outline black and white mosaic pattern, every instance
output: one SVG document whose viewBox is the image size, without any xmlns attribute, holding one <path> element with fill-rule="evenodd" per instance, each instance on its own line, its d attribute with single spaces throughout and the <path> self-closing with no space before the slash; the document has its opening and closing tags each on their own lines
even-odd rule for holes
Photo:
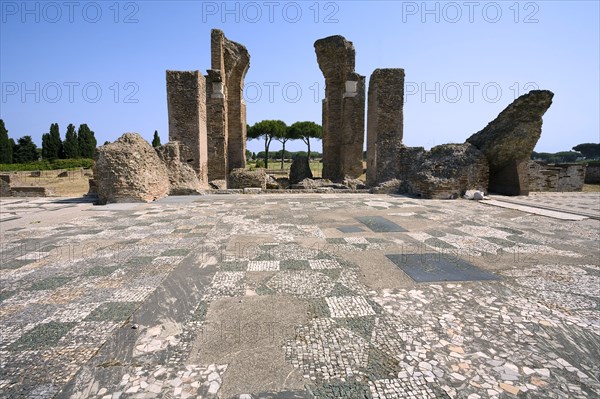
<svg viewBox="0 0 600 399">
<path fill-rule="evenodd" d="M 439 201 L 359 194 L 314 195 L 191 197 L 147 204 L 117 204 L 98 208 L 86 203 L 69 203 L 70 215 L 52 219 L 58 205 L 50 199 L 0 201 L 17 218 L 2 223 L 0 277 L 0 397 L 144 398 L 291 397 L 314 398 L 594 398 L 600 396 L 600 367 L 597 362 L 600 333 L 600 225 L 598 220 L 565 221 L 488 206 L 470 201 Z M 191 352 L 205 333 L 214 333 L 214 322 L 228 301 L 242 304 L 254 297 L 287 298 L 306 307 L 306 321 L 298 322 L 277 348 L 286 366 L 304 382 L 302 388 L 265 380 L 263 390 L 246 391 L 230 379 L 237 365 L 234 357 L 198 362 Z M 493 280 L 430 281 L 415 283 L 385 256 L 394 254 L 459 259 L 497 277 Z M 403 229 L 376 227 L 380 220 L 388 220 Z M 356 224 L 366 216 L 372 225 Z M 582 198 L 584 205 L 600 199 Z M 236 320 L 218 320 L 233 325 Z"/>
</svg>

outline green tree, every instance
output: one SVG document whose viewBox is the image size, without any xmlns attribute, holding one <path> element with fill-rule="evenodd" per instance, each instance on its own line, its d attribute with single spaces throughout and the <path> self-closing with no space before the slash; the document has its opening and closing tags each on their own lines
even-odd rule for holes
<svg viewBox="0 0 600 399">
<path fill-rule="evenodd" d="M 252 139 L 264 138 L 265 142 L 265 168 L 268 168 L 269 148 L 272 141 L 275 137 L 281 136 L 286 129 L 287 128 L 285 122 L 278 120 L 263 120 L 255 124 L 247 129 L 247 138 Z"/>
<path fill-rule="evenodd" d="M 154 147 L 158 147 L 161 146 L 161 141 L 159 136 L 157 130 L 155 130 L 152 142 L 152 146 Z"/>
<path fill-rule="evenodd" d="M 287 142 L 293 139 L 294 138 L 289 135 L 289 129 L 286 125 L 285 127 L 282 131 L 278 131 L 278 134 L 273 138 L 281 143 L 282 143 L 282 148 L 280 157 L 281 161 L 281 170 L 283 170 L 284 166 L 284 161 L 286 152 L 285 148 Z"/>
<path fill-rule="evenodd" d="M 77 133 L 73 124 L 68 124 L 67 130 L 63 144 L 63 147 L 65 158 L 72 159 L 79 158 L 79 145 L 78 140 Z"/>
<path fill-rule="evenodd" d="M 94 132 L 90 130 L 87 124 L 81 124 L 78 130 L 78 134 L 79 154 L 82 158 L 93 158 L 95 154 L 97 143 Z"/>
<path fill-rule="evenodd" d="M 595 159 L 600 158 L 600 144 L 592 143 L 583 143 L 571 148 L 575 151 L 579 152 L 587 159 Z"/>
<path fill-rule="evenodd" d="M 318 139 L 322 139 L 322 130 L 321 126 L 313 122 L 309 121 L 304 121 L 302 122 L 296 122 L 290 126 L 289 131 L 290 136 L 296 139 L 301 139 L 307 146 L 307 162 L 310 162 L 311 153 L 310 146 L 310 138 Z"/>
<path fill-rule="evenodd" d="M 568 151 L 561 151 L 563 152 L 558 152 L 554 154 L 552 161 L 553 162 L 574 162 L 579 158 L 583 155 L 582 154 L 578 152 Z"/>
<path fill-rule="evenodd" d="M 13 156 L 14 163 L 25 163 L 34 162 L 38 160 L 38 149 L 30 136 L 26 135 L 18 139 Z"/>
<path fill-rule="evenodd" d="M 0 121 L 0 164 L 11 164 L 13 161 L 13 152 L 14 140 L 11 144 L 11 140 L 8 136 L 8 132 L 5 127 L 4 122 L 1 118 Z"/>
<path fill-rule="evenodd" d="M 62 150 L 62 142 L 60 136 L 58 123 L 53 123 L 50 128 L 50 132 L 42 135 L 42 159 L 53 160 L 60 158 Z"/>
</svg>

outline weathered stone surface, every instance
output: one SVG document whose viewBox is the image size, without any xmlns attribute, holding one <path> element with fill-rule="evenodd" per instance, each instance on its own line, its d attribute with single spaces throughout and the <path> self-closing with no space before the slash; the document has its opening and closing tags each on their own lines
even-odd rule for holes
<svg viewBox="0 0 600 399">
<path fill-rule="evenodd" d="M 290 184 L 296 184 L 300 182 L 305 179 L 312 179 L 313 175 L 309 164 L 308 157 L 299 156 L 294 159 L 290 168 L 289 180 Z"/>
<path fill-rule="evenodd" d="M 344 185 L 353 190 L 360 190 L 367 189 L 367 187 L 363 181 L 359 179 L 352 179 L 348 178 L 343 181 Z"/>
<path fill-rule="evenodd" d="M 468 190 L 477 190 L 485 192 L 487 188 L 489 172 L 487 161 L 484 155 L 471 144 L 447 144 L 434 147 L 429 152 L 420 147 L 413 148 L 403 147 L 399 154 L 401 168 L 398 177 L 403 183 L 401 191 L 424 198 L 437 199 L 452 199 L 461 197 Z"/>
<path fill-rule="evenodd" d="M 228 181 L 228 189 L 242 189 L 251 187 L 255 187 L 263 189 L 266 189 L 267 183 L 267 174 L 265 169 L 259 169 L 252 171 L 245 169 L 239 168 L 234 170 L 229 174 Z"/>
<path fill-rule="evenodd" d="M 223 76 L 220 70 L 208 70 L 206 77 L 207 132 L 208 177 L 209 181 L 220 180 L 225 180 L 228 172 L 228 137 L 227 132 L 228 128 L 227 107 L 227 102 L 225 98 L 226 88 Z"/>
<path fill-rule="evenodd" d="M 485 195 L 482 191 L 474 190 L 467 190 L 463 196 L 463 198 L 473 200 L 478 200 L 476 201 L 482 200 L 484 199 L 484 195 Z"/>
<path fill-rule="evenodd" d="M 275 179 L 279 187 L 279 189 L 287 189 L 290 187 L 290 183 L 289 178 L 285 177 L 281 177 L 283 178 L 277 178 Z"/>
<path fill-rule="evenodd" d="M 211 32 L 211 68 L 208 72 L 207 78 L 211 86 L 207 92 L 207 101 L 211 110 L 208 123 L 209 129 L 210 163 L 210 180 L 226 178 L 222 170 L 229 172 L 236 168 L 244 168 L 246 164 L 246 106 L 243 96 L 244 79 L 250 65 L 250 56 L 246 48 L 242 45 L 226 38 L 222 30 L 214 29 Z"/>
<path fill-rule="evenodd" d="M 221 190 L 226 190 L 227 188 L 227 181 L 225 180 L 214 180 L 209 182 L 210 187 L 214 189 Z"/>
<path fill-rule="evenodd" d="M 11 195 L 14 197 L 45 197 L 54 196 L 54 192 L 51 188 L 32 186 L 24 186 L 22 187 L 11 187 Z"/>
<path fill-rule="evenodd" d="M 126 133 L 116 141 L 98 148 L 94 166 L 94 176 L 97 183 L 98 194 L 100 203 L 117 202 L 149 202 L 166 196 L 169 191 L 169 178 L 166 167 L 159 158 L 154 148 L 137 133 Z"/>
<path fill-rule="evenodd" d="M 489 191 L 507 195 L 527 195 L 529 191 L 527 172 L 529 158 L 541 134 L 542 124 L 542 117 L 552 103 L 553 93 L 546 90 L 535 90 L 518 98 L 499 114 L 497 118 L 488 124 L 484 129 L 468 138 L 467 142 L 472 144 L 484 153 L 488 161 L 490 170 Z"/>
<path fill-rule="evenodd" d="M 402 144 L 403 134 L 404 69 L 395 69 L 376 69 L 372 74 L 369 81 L 367 124 L 367 184 L 371 186 L 393 179 L 399 174 L 397 156 Z"/>
<path fill-rule="evenodd" d="M 306 189 L 310 190 L 317 189 L 329 189 L 348 190 L 349 187 L 341 183 L 335 183 L 328 179 L 311 179 L 307 178 L 296 184 L 291 185 L 291 189 Z"/>
<path fill-rule="evenodd" d="M 191 157 L 188 162 L 195 171 L 202 182 L 208 182 L 207 152 L 206 111 L 206 98 L 205 77 L 198 71 L 166 71 L 169 124 L 169 141 L 180 141 L 189 148 Z"/>
<path fill-rule="evenodd" d="M 358 74 L 354 71 L 355 63 L 355 50 L 352 43 L 341 36 L 331 36 L 316 41 L 314 45 L 319 66 L 325 78 L 325 98 L 322 105 L 323 119 L 323 177 L 338 182 L 342 181 L 345 177 L 356 178 L 363 173 L 363 164 L 364 124 L 365 100 L 365 77 Z"/>
<path fill-rule="evenodd" d="M 156 149 L 157 154 L 166 167 L 169 178 L 169 195 L 180 195 L 199 194 L 202 189 L 208 188 L 208 184 L 199 180 L 198 176 L 192 166 L 188 163 L 190 159 L 193 159 L 193 155 L 188 147 L 182 143 L 174 141 L 161 146 Z"/>
<path fill-rule="evenodd" d="M 11 180 L 10 175 L 0 175 L 0 197 L 7 197 L 12 195 L 10 186 Z"/>
<path fill-rule="evenodd" d="M 266 188 L 269 189 L 279 189 L 280 187 L 280 186 L 276 178 L 270 175 L 267 175 Z"/>
<path fill-rule="evenodd" d="M 585 181 L 584 179 L 585 184 L 600 184 L 600 161 L 594 161 L 592 162 L 588 162 L 587 165 L 585 175 Z"/>
<path fill-rule="evenodd" d="M 554 192 L 565 192 L 582 191 L 586 174 L 586 166 L 583 164 L 555 164 L 549 165 L 543 164 L 533 161 L 528 161 L 528 171 L 529 187 L 530 191 L 534 191 L 541 192 L 545 191 Z"/>
<path fill-rule="evenodd" d="M 262 190 L 261 188 L 253 187 L 246 187 L 248 188 L 244 188 L 243 191 L 244 194 L 259 194 L 263 191 Z"/>
<path fill-rule="evenodd" d="M 95 179 L 91 178 L 92 179 L 88 179 L 88 191 L 85 195 L 85 197 L 98 197 L 98 193 L 97 182 Z"/>
<path fill-rule="evenodd" d="M 373 194 L 396 194 L 400 193 L 402 185 L 401 181 L 397 179 L 392 179 L 381 183 L 374 187 L 371 187 L 370 192 Z"/>
</svg>

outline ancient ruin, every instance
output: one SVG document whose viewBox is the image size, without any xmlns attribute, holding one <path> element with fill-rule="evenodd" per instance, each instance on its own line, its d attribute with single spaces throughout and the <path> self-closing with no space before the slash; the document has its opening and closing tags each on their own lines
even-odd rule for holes
<svg viewBox="0 0 600 399">
<path fill-rule="evenodd" d="M 208 188 L 206 181 L 201 181 L 196 172 L 187 161 L 192 158 L 191 150 L 185 145 L 177 141 L 173 141 L 156 148 L 157 154 L 166 167 L 169 179 L 169 195 L 179 195 L 200 194 L 202 190 Z"/>
<path fill-rule="evenodd" d="M 399 155 L 402 150 L 403 126 L 404 80 L 404 69 L 376 69 L 372 74 L 369 81 L 368 96 L 367 121 L 367 184 L 373 186 L 397 177 L 399 173 Z"/>
<path fill-rule="evenodd" d="M 289 184 L 296 184 L 300 183 L 303 179 L 312 179 L 313 175 L 310 167 L 308 157 L 302 156 L 297 156 L 293 161 L 290 168 L 289 177 Z"/>
<path fill-rule="evenodd" d="M 208 111 L 208 118 L 207 122 L 208 136 L 209 181 L 226 179 L 229 172 L 236 168 L 246 168 L 246 106 L 243 96 L 244 79 L 249 67 L 250 57 L 246 48 L 242 45 L 227 39 L 221 30 L 213 29 L 211 33 L 211 67 L 206 76 L 207 83 L 206 100 Z"/>
<path fill-rule="evenodd" d="M 245 76 L 249 67 L 250 55 L 245 47 L 226 38 L 222 30 L 212 29 L 211 34 L 211 68 L 204 77 L 199 71 L 166 71 L 170 143 L 154 150 L 138 136 L 125 135 L 115 143 L 101 148 L 96 165 L 98 190 L 102 202 L 128 199 L 149 201 L 165 195 L 196 194 L 209 190 L 256 193 L 266 190 L 335 190 L 350 192 L 370 189 L 374 193 L 402 193 L 424 198 L 448 199 L 463 197 L 468 190 L 482 196 L 490 192 L 509 195 L 525 195 L 530 191 L 579 190 L 584 178 L 584 167 L 537 167 L 528 161 L 541 133 L 542 117 L 552 102 L 553 93 L 545 90 L 535 90 L 518 98 L 485 127 L 462 144 L 444 144 L 427 151 L 420 147 L 403 146 L 404 69 L 398 68 L 375 69 L 369 78 L 366 185 L 357 178 L 363 174 L 363 149 L 365 130 L 365 77 L 355 72 L 355 49 L 353 43 L 338 35 L 317 40 L 314 44 L 318 65 L 325 78 L 325 98 L 322 104 L 323 141 L 322 178 L 313 180 L 307 159 L 296 159 L 288 176 L 278 182 L 263 169 L 246 171 L 246 106 L 242 96 Z M 148 162 L 135 164 L 130 160 L 144 158 Z M 122 147 L 131 142 L 131 149 Z"/>
<path fill-rule="evenodd" d="M 497 118 L 488 124 L 484 129 L 468 138 L 467 142 L 472 144 L 484 153 L 488 160 L 490 171 L 489 191 L 506 195 L 528 195 L 529 189 L 527 166 L 532 152 L 541 135 L 542 117 L 552 103 L 553 93 L 546 90 L 535 90 L 521 96 L 500 113 Z"/>
<path fill-rule="evenodd" d="M 202 182 L 208 183 L 208 168 L 206 118 L 206 98 L 205 77 L 198 71 L 167 71 L 167 93 L 169 124 L 169 140 L 182 142 L 190 150 L 189 154 L 190 158 L 186 160 L 195 171 Z"/>
<path fill-rule="evenodd" d="M 587 184 L 600 184 L 600 161 L 593 161 L 587 163 L 586 167 L 584 183 Z"/>
<path fill-rule="evenodd" d="M 578 163 L 556 164 L 549 165 L 536 162 L 537 161 L 528 161 L 528 182 L 530 191 L 542 192 L 546 191 L 551 192 L 571 192 L 582 191 L 586 175 L 586 165 Z"/>
<path fill-rule="evenodd" d="M 355 50 L 353 44 L 340 35 L 317 40 L 314 45 L 319 66 L 325 78 L 325 98 L 322 103 L 323 123 L 323 168 L 322 177 L 337 182 L 342 181 L 345 177 L 358 178 L 363 172 L 364 115 L 365 111 L 365 78 L 354 71 L 355 65 Z"/>
<path fill-rule="evenodd" d="M 451 199 L 460 198 L 467 190 L 487 191 L 489 170 L 485 156 L 470 143 L 463 144 L 447 144 L 434 147 L 429 151 L 425 151 L 422 147 L 402 147 L 395 155 L 399 165 L 397 177 L 401 182 L 399 192 L 414 195 L 422 198 L 437 199 Z"/>
<path fill-rule="evenodd" d="M 233 189 L 256 188 L 264 190 L 267 188 L 268 175 L 264 169 L 260 169 L 252 171 L 248 170 L 244 168 L 237 168 L 232 171 L 229 176 L 228 184 L 228 188 Z"/>
<path fill-rule="evenodd" d="M 98 148 L 94 165 L 94 174 L 100 203 L 129 202 L 148 202 L 167 196 L 169 192 L 169 178 L 166 166 L 161 161 L 154 148 L 137 133 L 126 133 L 113 143 L 107 144 Z"/>
</svg>

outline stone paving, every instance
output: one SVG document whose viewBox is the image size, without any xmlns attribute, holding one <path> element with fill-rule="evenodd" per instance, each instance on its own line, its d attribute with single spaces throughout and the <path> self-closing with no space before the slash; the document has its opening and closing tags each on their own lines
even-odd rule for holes
<svg viewBox="0 0 600 399">
<path fill-rule="evenodd" d="M 595 398 L 600 396 L 600 220 L 589 218 L 572 222 L 464 200 L 440 201 L 368 194 L 242 195 L 171 197 L 152 203 L 96 206 L 84 201 L 53 199 L 1 199 L 0 329 L 0 398 L 470 398 Z M 590 212 L 600 200 L 597 193 L 578 193 L 562 198 L 552 193 L 529 201 L 551 201 L 555 208 L 575 203 Z"/>
</svg>

